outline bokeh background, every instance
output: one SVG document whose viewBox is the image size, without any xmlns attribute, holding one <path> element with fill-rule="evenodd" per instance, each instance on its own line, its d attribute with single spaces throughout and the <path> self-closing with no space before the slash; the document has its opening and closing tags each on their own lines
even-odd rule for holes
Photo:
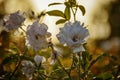
<svg viewBox="0 0 120 80">
<path fill-rule="evenodd" d="M 112 55 L 116 55 L 119 56 L 120 54 L 120 0 L 81 0 L 77 1 L 84 6 L 86 10 L 86 13 L 83 17 L 79 11 L 77 15 L 77 20 L 78 20 L 85 23 L 86 27 L 89 29 L 90 33 L 90 37 L 87 44 L 88 51 L 92 54 L 97 55 L 102 54 L 102 52 L 106 52 Z M 64 6 L 60 5 L 61 6 L 54 6 L 48 7 L 48 3 L 49 4 L 53 2 L 64 2 L 64 0 L 0 0 L 0 20 L 6 15 L 14 12 L 19 10 L 27 13 L 27 15 L 29 15 L 33 13 L 30 11 L 34 11 L 36 16 L 38 14 L 39 14 L 43 11 L 47 11 L 55 9 L 64 10 Z M 59 41 L 56 39 L 56 35 L 59 31 L 59 28 L 64 26 L 62 25 L 64 24 L 59 25 L 55 25 L 55 22 L 58 18 L 46 15 L 43 20 L 42 22 L 46 23 L 47 24 L 49 28 L 49 32 L 53 33 L 52 34 L 52 40 L 55 44 L 59 45 Z M 2 27 L 0 27 L 0 64 L 2 61 L 3 56 L 4 58 L 4 54 L 7 52 L 4 52 L 4 49 L 8 48 L 10 43 L 9 42 L 9 37 L 7 32 L 2 31 Z M 100 67 L 103 66 L 110 63 L 110 62 L 107 57 L 105 60 L 100 63 L 94 65 L 91 70 L 96 74 L 100 73 L 102 68 Z M 21 34 L 15 33 L 17 34 L 16 36 L 12 36 L 14 41 L 18 42 L 17 45 L 22 51 L 22 41 L 24 41 L 23 37 L 18 36 Z M 25 25 L 31 24 L 32 22 L 31 17 L 32 19 L 32 16 L 28 16 L 29 20 L 28 18 L 25 22 Z M 70 60 L 67 60 L 63 63 L 66 63 Z M 2 73 L 2 71 L 0 70 L 1 71 L 0 73 Z M 118 61 L 117 63 L 119 63 Z"/>
</svg>

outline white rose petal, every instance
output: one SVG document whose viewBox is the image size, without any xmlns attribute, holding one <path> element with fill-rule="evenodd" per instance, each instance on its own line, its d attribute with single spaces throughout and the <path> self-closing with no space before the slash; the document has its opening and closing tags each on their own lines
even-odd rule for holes
<svg viewBox="0 0 120 80">
<path fill-rule="evenodd" d="M 8 16 L 6 16 L 5 20 L 4 18 L 5 24 L 5 28 L 6 26 L 7 31 L 18 29 L 22 24 L 25 20 L 25 17 L 24 13 L 19 12 L 21 11 L 16 11 L 18 12 L 13 13 Z"/>
<path fill-rule="evenodd" d="M 47 25 L 43 24 L 39 24 L 38 21 L 35 21 L 33 24 L 28 26 L 26 34 L 26 42 L 27 46 L 32 48 L 36 51 L 40 50 L 40 49 L 48 47 L 48 45 L 47 38 L 51 36 L 52 35 L 48 32 L 47 31 L 48 28 Z"/>
<path fill-rule="evenodd" d="M 76 21 L 73 23 L 69 22 L 65 24 L 63 28 L 60 28 L 60 31 L 58 35 L 57 33 L 57 37 L 61 44 L 65 45 L 65 44 L 71 48 L 71 50 L 72 48 L 74 53 L 82 51 L 86 51 L 85 50 L 82 45 L 85 43 L 86 43 L 87 39 L 89 38 L 89 34 L 88 29 L 87 29 L 84 27 L 84 23 L 80 25 L 80 22 Z"/>
</svg>

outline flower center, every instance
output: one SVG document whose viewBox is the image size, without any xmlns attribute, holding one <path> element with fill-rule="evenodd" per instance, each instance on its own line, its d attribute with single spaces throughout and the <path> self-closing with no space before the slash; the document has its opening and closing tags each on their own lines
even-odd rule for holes
<svg viewBox="0 0 120 80">
<path fill-rule="evenodd" d="M 73 36 L 72 40 L 73 42 L 77 42 L 78 40 L 78 36 L 74 35 L 76 36 Z"/>
<path fill-rule="evenodd" d="M 35 35 L 35 39 L 38 40 L 39 39 L 39 35 L 37 35 L 39 34 Z"/>
</svg>

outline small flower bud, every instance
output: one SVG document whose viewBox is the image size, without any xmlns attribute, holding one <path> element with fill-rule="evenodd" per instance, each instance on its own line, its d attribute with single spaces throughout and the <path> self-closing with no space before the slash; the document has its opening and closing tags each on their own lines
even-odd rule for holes
<svg viewBox="0 0 120 80">
<path fill-rule="evenodd" d="M 45 57 L 37 55 L 35 55 L 34 60 L 37 65 L 38 66 L 42 65 L 40 64 L 46 61 Z"/>
</svg>

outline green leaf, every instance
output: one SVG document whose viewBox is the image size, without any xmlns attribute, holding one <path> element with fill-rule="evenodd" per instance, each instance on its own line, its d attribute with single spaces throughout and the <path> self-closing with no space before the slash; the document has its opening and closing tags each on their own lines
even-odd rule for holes
<svg viewBox="0 0 120 80">
<path fill-rule="evenodd" d="M 71 7 L 75 7 L 77 4 L 76 5 L 76 0 L 69 0 L 68 2 L 70 3 Z"/>
<path fill-rule="evenodd" d="M 95 80 L 99 80 L 97 79 L 102 80 L 111 80 L 112 78 L 112 74 L 108 73 L 103 73 L 101 74 L 97 76 L 96 76 Z"/>
<path fill-rule="evenodd" d="M 70 11 L 70 7 L 68 7 L 66 6 L 64 13 L 67 20 L 70 20 L 71 15 Z"/>
<path fill-rule="evenodd" d="M 76 56 L 74 54 L 73 57 L 74 63 L 78 63 L 78 60 Z"/>
<path fill-rule="evenodd" d="M 64 5 L 67 7 L 71 7 L 71 6 L 70 2 L 64 2 Z"/>
<path fill-rule="evenodd" d="M 56 3 L 52 3 L 47 6 L 50 6 L 57 5 L 64 4 L 62 3 L 54 2 Z"/>
<path fill-rule="evenodd" d="M 53 11 L 48 11 L 47 14 L 51 16 L 57 16 L 65 18 L 65 16 L 63 12 L 59 10 L 51 10 Z"/>
<path fill-rule="evenodd" d="M 76 2 L 76 0 L 69 0 L 69 2 L 77 3 Z"/>
<path fill-rule="evenodd" d="M 80 75 L 81 78 L 85 78 L 85 77 L 88 73 L 88 71 L 85 72 Z"/>
<path fill-rule="evenodd" d="M 103 54 L 98 56 L 98 57 L 91 62 L 88 69 L 90 69 L 93 64 L 94 64 L 103 57 L 107 56 L 107 53 L 103 53 Z"/>
<path fill-rule="evenodd" d="M 67 76 L 63 78 L 65 79 L 63 80 L 70 80 L 68 76 Z"/>
<path fill-rule="evenodd" d="M 24 55 L 19 57 L 23 60 L 28 60 L 34 62 L 34 61 L 31 57 Z"/>
<path fill-rule="evenodd" d="M 56 23 L 56 25 L 61 24 L 66 22 L 68 20 L 63 19 L 59 19 Z"/>
<path fill-rule="evenodd" d="M 82 15 L 84 15 L 86 11 L 85 10 L 84 6 L 80 5 L 78 5 L 79 9 L 82 11 Z"/>
<path fill-rule="evenodd" d="M 57 70 L 59 67 L 59 65 L 58 64 L 54 64 L 53 66 L 53 70 Z"/>
<path fill-rule="evenodd" d="M 10 64 L 10 63 L 18 61 L 19 57 L 18 59 L 19 56 L 16 54 L 12 54 L 10 55 L 3 60 L 2 64 Z"/>
</svg>

